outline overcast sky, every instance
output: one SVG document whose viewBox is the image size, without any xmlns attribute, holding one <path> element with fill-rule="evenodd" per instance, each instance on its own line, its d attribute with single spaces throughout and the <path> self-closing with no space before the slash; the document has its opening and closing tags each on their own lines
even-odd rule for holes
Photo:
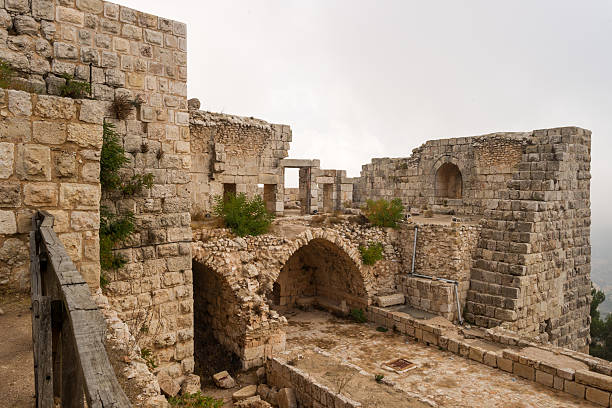
<svg viewBox="0 0 612 408">
<path fill-rule="evenodd" d="M 592 203 L 594 228 L 612 228 L 612 217 L 606 213 L 612 194 L 612 1 L 458 1 L 380 1 L 286 0 L 269 1 L 121 0 L 121 4 L 188 23 L 188 97 L 198 97 L 206 110 L 256 117 L 275 123 L 289 124 L 293 131 L 291 158 L 320 158 L 323 168 L 348 169 L 348 176 L 358 176 L 362 165 L 374 157 L 408 157 L 412 149 L 429 139 L 475 135 L 498 131 L 526 131 L 534 129 L 572 125 L 592 129 Z"/>
</svg>

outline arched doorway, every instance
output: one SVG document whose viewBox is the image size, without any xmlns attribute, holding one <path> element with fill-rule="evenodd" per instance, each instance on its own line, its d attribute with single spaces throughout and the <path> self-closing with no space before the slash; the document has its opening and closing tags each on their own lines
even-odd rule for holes
<svg viewBox="0 0 612 408">
<path fill-rule="evenodd" d="M 222 370 L 235 371 L 241 368 L 240 354 L 242 346 L 241 336 L 244 331 L 237 317 L 240 313 L 238 300 L 229 285 L 211 268 L 204 264 L 192 260 L 193 282 L 194 353 L 195 373 L 199 375 L 203 382 L 210 381 L 213 374 Z"/>
<path fill-rule="evenodd" d="M 332 311 L 347 313 L 353 308 L 365 308 L 367 304 L 367 293 L 364 281 L 358 265 L 342 248 L 330 241 L 319 238 L 315 238 L 292 254 L 283 266 L 275 283 L 272 298 L 274 308 L 286 308 L 314 304 Z"/>
<path fill-rule="evenodd" d="M 462 188 L 463 184 L 462 179 L 462 175 L 458 167 L 454 163 L 446 162 L 437 170 L 435 180 L 435 187 L 436 197 L 455 199 L 462 199 Z"/>
</svg>

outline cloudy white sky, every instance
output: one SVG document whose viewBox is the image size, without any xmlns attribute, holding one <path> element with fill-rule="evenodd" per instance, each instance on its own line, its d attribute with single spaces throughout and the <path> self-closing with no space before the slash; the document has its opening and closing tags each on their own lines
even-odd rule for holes
<svg viewBox="0 0 612 408">
<path fill-rule="evenodd" d="M 358 176 L 361 166 L 373 157 L 408 157 L 412 149 L 429 139 L 475 135 L 498 131 L 523 131 L 541 128 L 574 125 L 592 129 L 592 200 L 594 233 L 612 229 L 612 219 L 607 211 L 612 195 L 612 1 L 460 1 L 456 0 L 440 1 L 228 0 L 206 1 L 184 0 L 121 0 L 124 5 L 188 23 L 189 97 L 199 97 L 203 109 L 261 118 L 271 122 L 289 124 L 293 130 L 290 158 L 320 158 L 323 167 L 347 169 L 350 176 Z"/>
</svg>

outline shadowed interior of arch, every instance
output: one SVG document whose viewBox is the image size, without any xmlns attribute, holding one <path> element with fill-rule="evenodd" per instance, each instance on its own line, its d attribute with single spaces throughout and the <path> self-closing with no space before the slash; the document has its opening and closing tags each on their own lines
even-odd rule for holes
<svg viewBox="0 0 612 408">
<path fill-rule="evenodd" d="M 193 279 L 194 354 L 195 373 L 199 375 L 203 382 L 210 381 L 213 374 L 223 370 L 234 372 L 241 368 L 240 354 L 244 347 L 241 334 L 245 331 L 239 327 L 239 322 L 237 318 L 240 314 L 240 306 L 236 297 L 229 285 L 211 268 L 195 260 L 192 261 Z"/>
<path fill-rule="evenodd" d="M 458 167 L 452 163 L 445 163 L 436 171 L 436 183 L 435 187 L 436 197 L 441 197 L 445 198 L 458 199 L 462 199 L 462 175 Z"/>
<path fill-rule="evenodd" d="M 351 308 L 363 308 L 367 303 L 367 294 L 362 276 L 357 265 L 345 251 L 332 242 L 322 239 L 314 239 L 306 245 L 297 250 L 285 263 L 274 285 L 273 290 L 269 298 L 274 308 L 283 309 L 297 306 L 301 307 L 315 305 L 334 312 L 348 313 Z"/>
</svg>

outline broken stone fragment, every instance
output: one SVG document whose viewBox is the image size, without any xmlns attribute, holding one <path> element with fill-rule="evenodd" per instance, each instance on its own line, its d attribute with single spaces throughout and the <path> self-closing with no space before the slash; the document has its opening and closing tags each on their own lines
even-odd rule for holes
<svg viewBox="0 0 612 408">
<path fill-rule="evenodd" d="M 227 371 L 223 371 L 213 375 L 213 379 L 216 385 L 220 388 L 222 388 L 227 389 L 232 388 L 236 385 L 235 380 L 231 377 Z"/>
<path fill-rule="evenodd" d="M 161 371 L 157 376 L 158 383 L 163 394 L 167 396 L 172 397 L 176 396 L 180 392 L 180 387 L 179 383 L 168 375 L 165 371 Z"/>
<path fill-rule="evenodd" d="M 234 404 L 234 407 L 239 408 L 268 408 L 273 406 L 268 403 L 269 402 L 264 401 L 263 402 L 259 396 L 254 396 L 245 399 Z"/>
<path fill-rule="evenodd" d="M 266 371 L 265 367 L 261 367 L 256 370 L 256 374 L 258 378 L 258 382 L 261 384 L 266 383 Z"/>
<path fill-rule="evenodd" d="M 257 386 L 255 385 L 250 385 L 245 387 L 244 387 L 237 391 L 232 395 L 232 399 L 234 402 L 243 400 L 256 395 L 257 393 Z"/>
<path fill-rule="evenodd" d="M 200 384 L 200 377 L 193 374 L 191 374 L 186 376 L 181 385 L 181 394 L 193 394 L 201 391 Z"/>
<path fill-rule="evenodd" d="M 279 408 L 297 408 L 297 403 L 294 390 L 291 388 L 282 388 L 277 394 L 277 401 Z"/>
</svg>

